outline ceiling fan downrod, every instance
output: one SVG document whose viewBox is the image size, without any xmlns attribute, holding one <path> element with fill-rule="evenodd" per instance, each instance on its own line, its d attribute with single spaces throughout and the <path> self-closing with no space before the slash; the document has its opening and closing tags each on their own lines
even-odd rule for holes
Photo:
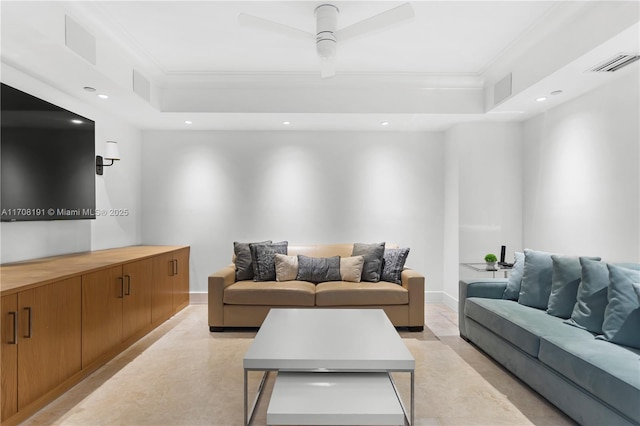
<svg viewBox="0 0 640 426">
<path fill-rule="evenodd" d="M 315 9 L 316 25 L 316 50 L 320 58 L 325 59 L 329 59 L 335 57 L 337 46 L 337 40 L 335 34 L 337 30 L 337 21 L 339 13 L 339 9 L 335 6 L 331 4 L 324 4 L 319 6 Z"/>
</svg>

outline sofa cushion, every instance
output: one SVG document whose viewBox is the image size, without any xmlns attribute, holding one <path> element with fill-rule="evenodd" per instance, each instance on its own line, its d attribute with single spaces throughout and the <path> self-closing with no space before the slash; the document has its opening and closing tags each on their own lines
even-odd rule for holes
<svg viewBox="0 0 640 426">
<path fill-rule="evenodd" d="M 358 283 L 339 281 L 334 282 L 327 282 L 318 284 L 316 290 L 316 306 L 355 306 L 378 305 L 401 305 L 408 304 L 409 300 L 408 290 L 403 287 L 396 284 L 382 281 L 376 283 L 364 282 Z"/>
<path fill-rule="evenodd" d="M 242 305 L 285 306 L 314 306 L 315 300 L 315 286 L 313 283 L 301 281 L 287 281 L 283 282 L 269 281 L 260 282 L 250 281 L 239 281 L 225 288 L 223 299 L 223 303 L 227 304 Z"/>
<path fill-rule="evenodd" d="M 520 252 L 514 252 L 514 264 L 511 270 L 507 281 L 507 285 L 504 291 L 502 298 L 505 299 L 518 301 L 522 279 L 524 271 L 524 253 Z"/>
<path fill-rule="evenodd" d="M 303 255 L 298 255 L 298 271 L 296 280 L 317 283 L 328 281 L 340 281 L 340 257 L 336 256 L 325 258 L 308 257 Z"/>
<path fill-rule="evenodd" d="M 581 281 L 581 265 L 578 257 L 552 255 L 552 283 L 547 310 L 548 314 L 562 318 L 567 319 L 571 316 L 574 306 L 577 300 L 577 293 L 579 285 Z M 600 261 L 600 257 L 593 257 L 592 260 Z"/>
<path fill-rule="evenodd" d="M 593 340 L 593 335 L 589 332 L 565 325 L 562 319 L 549 315 L 544 311 L 522 305 L 514 301 L 499 299 L 472 298 L 467 299 L 465 305 L 465 315 L 469 317 L 516 346 L 533 357 L 538 355 L 540 336 L 552 333 L 562 336 L 569 337 L 580 335 Z"/>
<path fill-rule="evenodd" d="M 385 249 L 385 242 L 374 244 L 355 243 L 353 246 L 352 256 L 363 255 L 364 257 L 364 263 L 361 281 L 376 282 L 380 281 L 382 272 L 384 251 Z"/>
<path fill-rule="evenodd" d="M 409 248 L 402 248 L 394 249 L 386 248 L 383 257 L 383 267 L 381 277 L 382 281 L 392 282 L 397 284 L 401 284 L 401 274 L 410 250 Z"/>
<path fill-rule="evenodd" d="M 602 334 L 602 325 L 604 318 L 604 312 L 608 302 L 607 297 L 607 290 L 609 283 L 607 264 L 603 262 L 580 257 L 581 271 L 581 282 L 578 287 L 577 300 L 571 315 L 571 318 L 567 320 L 568 324 L 585 329 L 597 334 Z"/>
<path fill-rule="evenodd" d="M 353 282 L 360 282 L 364 263 L 364 256 L 352 256 L 348 257 L 340 257 L 340 275 L 342 281 Z"/>
<path fill-rule="evenodd" d="M 608 303 L 605 311 L 603 325 L 602 324 L 603 336 L 597 336 L 610 342 L 640 349 L 640 304 L 632 284 L 640 282 L 640 271 L 621 267 L 614 265 L 608 265 L 610 283 L 608 289 Z"/>
<path fill-rule="evenodd" d="M 275 264 L 275 254 L 277 253 L 286 255 L 288 243 L 286 240 L 281 242 L 268 244 L 257 244 L 253 243 L 249 245 L 251 251 L 254 274 L 254 281 L 272 281 L 276 279 Z"/>
<path fill-rule="evenodd" d="M 236 281 L 249 280 L 254 279 L 254 272 L 252 263 L 252 259 L 250 247 L 250 243 L 246 243 L 234 242 L 234 251 L 235 257 L 234 261 L 236 268 Z M 272 243 L 271 239 L 266 241 L 253 243 L 254 244 L 268 244 Z"/>
<path fill-rule="evenodd" d="M 606 403 L 631 417 L 636 423 L 640 423 L 640 407 L 638 403 L 640 399 L 640 350 L 623 347 L 602 340 L 579 338 L 568 338 L 564 336 L 546 336 L 541 339 L 539 357 L 542 362 L 600 399 Z"/>
<path fill-rule="evenodd" d="M 290 256 L 276 253 L 274 258 L 275 262 L 276 277 L 276 281 L 282 282 L 283 281 L 288 281 L 295 280 L 297 276 L 298 270 L 298 256 Z"/>
<path fill-rule="evenodd" d="M 547 309 L 552 283 L 552 264 L 551 253 L 525 249 L 525 257 L 523 274 L 518 303 L 528 306 L 540 309 Z"/>
</svg>

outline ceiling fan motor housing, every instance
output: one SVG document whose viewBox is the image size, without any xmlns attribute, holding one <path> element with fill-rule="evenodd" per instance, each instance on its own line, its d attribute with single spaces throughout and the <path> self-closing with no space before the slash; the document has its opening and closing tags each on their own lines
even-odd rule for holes
<svg viewBox="0 0 640 426">
<path fill-rule="evenodd" d="M 337 43 L 335 33 L 337 30 L 337 21 L 339 13 L 339 9 L 335 6 L 331 4 L 324 4 L 319 6 L 315 9 L 316 23 L 316 46 L 317 54 L 322 58 L 326 59 L 334 57 L 336 53 Z"/>
</svg>

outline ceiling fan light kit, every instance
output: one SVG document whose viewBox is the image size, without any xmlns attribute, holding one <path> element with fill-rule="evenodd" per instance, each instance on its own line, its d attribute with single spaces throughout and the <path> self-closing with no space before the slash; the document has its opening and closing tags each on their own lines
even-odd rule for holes
<svg viewBox="0 0 640 426">
<path fill-rule="evenodd" d="M 335 61 L 338 43 L 385 28 L 397 23 L 413 18 L 415 14 L 413 8 L 409 2 L 404 4 L 365 19 L 339 30 L 337 28 L 339 10 L 334 4 L 323 4 L 316 7 L 314 11 L 316 22 L 316 32 L 315 36 L 311 33 L 289 26 L 242 13 L 238 17 L 239 24 L 253 27 L 262 30 L 274 32 L 291 37 L 308 39 L 315 38 L 317 54 L 320 60 L 321 78 L 331 77 L 335 75 Z"/>
</svg>

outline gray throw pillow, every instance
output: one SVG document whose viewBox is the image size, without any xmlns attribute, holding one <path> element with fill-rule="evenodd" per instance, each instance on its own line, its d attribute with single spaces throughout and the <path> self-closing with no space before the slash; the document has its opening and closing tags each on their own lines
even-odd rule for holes
<svg viewBox="0 0 640 426">
<path fill-rule="evenodd" d="M 608 265 L 610 283 L 608 289 L 608 303 L 604 315 L 604 320 L 602 326 L 603 336 L 598 336 L 597 338 L 615 343 L 640 349 L 640 305 L 633 284 L 640 282 L 640 270 L 629 269 L 614 265 Z"/>
<path fill-rule="evenodd" d="M 524 271 L 524 261 L 525 257 L 523 252 L 514 252 L 514 264 L 511 270 L 508 278 L 507 285 L 504 291 L 502 298 L 505 299 L 517 301 L 519 297 L 522 279 Z"/>
<path fill-rule="evenodd" d="M 309 257 L 302 255 L 298 255 L 298 272 L 296 278 L 296 280 L 316 283 L 341 280 L 340 269 L 340 256 L 335 256 L 327 258 L 319 258 Z"/>
<path fill-rule="evenodd" d="M 607 291 L 609 284 L 608 268 L 605 262 L 591 260 L 587 258 L 580 257 L 579 259 L 581 266 L 581 282 L 578 287 L 577 300 L 572 312 L 571 318 L 565 321 L 565 323 L 584 329 L 597 334 L 602 334 L 602 324 L 604 320 L 604 312 L 608 302 Z"/>
<path fill-rule="evenodd" d="M 383 268 L 381 277 L 381 281 L 392 282 L 392 283 L 401 284 L 401 274 L 410 250 L 409 248 L 387 249 L 384 250 L 383 261 Z"/>
<path fill-rule="evenodd" d="M 251 251 L 249 245 L 252 244 L 268 244 L 272 243 L 271 239 L 266 241 L 251 243 L 246 243 L 234 242 L 235 263 L 236 271 L 236 281 L 251 280 L 254 278 L 254 271 L 253 269 Z"/>
<path fill-rule="evenodd" d="M 557 317 L 566 319 L 570 318 L 575 304 L 577 300 L 577 293 L 579 285 L 581 281 L 581 265 L 578 257 L 551 255 L 553 266 L 551 292 L 549 298 L 547 313 Z M 589 259 L 596 261 L 602 260 L 600 257 L 590 257 Z"/>
<path fill-rule="evenodd" d="M 249 245 L 252 257 L 252 263 L 254 271 L 254 281 L 276 281 L 275 254 L 287 254 L 288 242 L 284 241 L 282 242 L 267 244 L 255 244 L 253 243 Z"/>
<path fill-rule="evenodd" d="M 355 243 L 352 252 L 352 256 L 356 256 L 360 255 L 364 256 L 364 263 L 361 281 L 375 282 L 379 282 L 381 278 L 383 263 L 383 259 L 385 248 L 385 242 L 380 243 L 369 244 L 359 243 Z"/>
<path fill-rule="evenodd" d="M 520 304 L 540 309 L 547 309 L 550 294 L 551 290 L 553 266 L 551 257 L 552 253 L 525 249 L 525 256 L 523 276 L 518 301 Z"/>
</svg>

